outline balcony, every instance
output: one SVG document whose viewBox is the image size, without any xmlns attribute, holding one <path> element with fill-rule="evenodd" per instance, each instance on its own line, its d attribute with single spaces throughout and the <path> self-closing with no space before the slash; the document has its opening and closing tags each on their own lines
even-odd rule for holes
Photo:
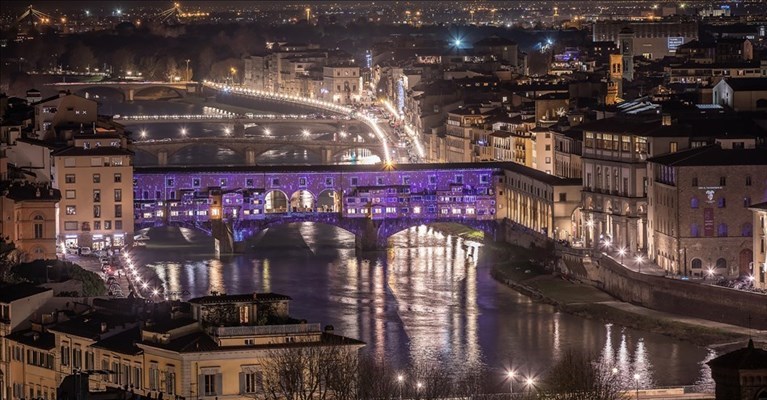
<svg viewBox="0 0 767 400">
<path fill-rule="evenodd" d="M 290 335 L 298 334 L 321 333 L 321 328 L 319 322 L 310 324 L 269 325 L 261 326 L 244 326 L 222 327 L 213 327 L 209 328 L 209 333 L 213 336 L 221 338 L 230 337 L 255 336 Z"/>
</svg>

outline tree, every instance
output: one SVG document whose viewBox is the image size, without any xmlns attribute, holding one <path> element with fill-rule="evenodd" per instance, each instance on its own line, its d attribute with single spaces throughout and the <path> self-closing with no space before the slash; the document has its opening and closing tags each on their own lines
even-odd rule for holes
<svg viewBox="0 0 767 400">
<path fill-rule="evenodd" d="M 609 364 L 600 362 L 597 358 L 586 356 L 582 353 L 568 350 L 552 368 L 544 381 L 544 392 L 548 394 L 550 398 L 573 400 L 615 400 L 626 399 L 620 375 L 614 372 Z"/>
<path fill-rule="evenodd" d="M 98 63 L 98 61 L 91 49 L 80 42 L 78 42 L 69 50 L 68 55 L 69 67 L 75 70 L 85 71 L 86 69 L 96 67 Z"/>
<path fill-rule="evenodd" d="M 124 47 L 122 47 L 114 52 L 111 57 L 112 63 L 115 69 L 120 70 L 125 72 L 135 70 L 136 65 L 134 61 L 135 57 L 132 51 Z"/>
</svg>

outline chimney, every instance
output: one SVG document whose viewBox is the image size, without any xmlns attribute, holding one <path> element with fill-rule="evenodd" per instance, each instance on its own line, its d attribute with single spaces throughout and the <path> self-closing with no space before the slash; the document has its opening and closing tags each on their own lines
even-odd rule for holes
<svg viewBox="0 0 767 400">
<path fill-rule="evenodd" d="M 332 325 L 326 325 L 324 329 L 325 333 L 333 333 L 334 331 L 334 326 Z"/>
<path fill-rule="evenodd" d="M 662 125 L 665 126 L 671 126 L 672 124 L 672 118 L 670 114 L 666 113 L 665 112 L 662 116 Z"/>
<path fill-rule="evenodd" d="M 41 198 L 41 192 L 39 186 L 37 189 L 36 187 L 35 197 L 39 198 L 40 196 Z"/>
<path fill-rule="evenodd" d="M 107 323 L 105 322 L 101 322 L 101 333 L 105 333 L 107 330 Z"/>
</svg>

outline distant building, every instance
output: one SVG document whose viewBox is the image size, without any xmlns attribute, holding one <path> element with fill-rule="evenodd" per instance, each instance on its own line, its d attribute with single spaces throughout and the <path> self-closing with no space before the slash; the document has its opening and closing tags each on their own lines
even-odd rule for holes
<svg viewBox="0 0 767 400">
<path fill-rule="evenodd" d="M 760 203 L 751 205 L 750 209 L 753 215 L 753 266 L 754 286 L 760 288 L 767 289 L 767 202 Z"/>
<path fill-rule="evenodd" d="M 642 56 L 649 59 L 660 59 L 666 56 L 674 55 L 679 46 L 690 41 L 698 38 L 698 22 L 671 19 L 658 21 L 624 21 L 600 20 L 594 23 L 593 42 L 611 41 L 619 45 L 621 32 L 631 32 L 631 48 L 630 56 Z"/>
<path fill-rule="evenodd" d="M 756 78 L 752 79 L 742 78 L 730 78 L 721 80 L 713 89 L 713 104 L 717 104 L 729 107 L 736 111 L 763 111 L 767 110 L 767 78 Z"/>
<path fill-rule="evenodd" d="M 648 226 L 651 231 L 649 235 L 648 257 L 670 273 L 704 277 L 708 275 L 739 276 L 750 276 L 755 273 L 753 266 L 753 216 L 749 208 L 752 203 L 761 203 L 767 201 L 767 182 L 764 178 L 767 170 L 767 149 L 754 148 L 754 142 L 744 148 L 727 148 L 719 144 L 681 151 L 648 159 L 648 174 L 650 179 L 648 187 Z"/>
<path fill-rule="evenodd" d="M 708 362 L 715 385 L 716 400 L 767 400 L 767 350 L 756 348 L 753 342 L 750 338 L 747 347 L 722 355 Z"/>
<path fill-rule="evenodd" d="M 362 90 L 362 78 L 360 74 L 360 68 L 352 65 L 331 65 L 323 67 L 322 93 L 320 97 L 332 102 L 342 104 L 352 104 L 360 101 Z"/>
</svg>

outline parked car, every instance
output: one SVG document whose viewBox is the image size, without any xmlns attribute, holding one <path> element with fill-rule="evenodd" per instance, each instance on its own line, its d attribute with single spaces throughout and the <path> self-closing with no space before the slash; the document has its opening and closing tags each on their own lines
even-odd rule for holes
<svg viewBox="0 0 767 400">
<path fill-rule="evenodd" d="M 92 253 L 91 248 L 89 247 L 80 247 L 79 250 L 80 255 L 91 255 Z"/>
</svg>

